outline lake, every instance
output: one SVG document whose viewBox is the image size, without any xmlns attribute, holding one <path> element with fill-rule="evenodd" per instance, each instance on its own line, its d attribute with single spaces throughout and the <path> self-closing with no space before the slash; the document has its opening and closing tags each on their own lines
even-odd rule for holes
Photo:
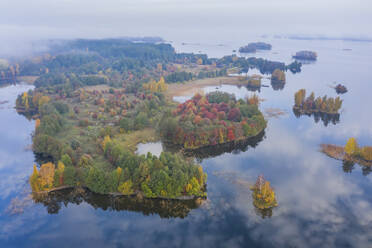
<svg viewBox="0 0 372 248">
<path fill-rule="evenodd" d="M 35 203 L 29 198 L 30 188 L 27 182 L 35 159 L 29 148 L 35 123 L 17 114 L 13 107 L 16 96 L 33 86 L 21 85 L 0 88 L 0 101 L 10 101 L 0 105 L 0 176 L 0 247 L 7 247 L 310 247 L 372 247 L 372 177 L 371 170 L 358 165 L 348 166 L 319 152 L 319 144 L 324 143 L 344 145 L 349 137 L 356 137 L 360 145 L 372 145 L 372 120 L 371 73 L 372 43 L 332 41 L 306 41 L 281 39 L 265 40 L 273 45 L 273 50 L 261 52 L 251 55 L 288 63 L 292 61 L 291 56 L 297 51 L 306 49 L 318 52 L 318 62 L 303 65 L 301 74 L 286 73 L 287 82 L 282 90 L 275 90 L 271 87 L 262 87 L 260 92 L 255 93 L 265 100 L 260 105 L 261 110 L 280 109 L 286 114 L 267 118 L 268 124 L 264 136 L 255 145 L 199 159 L 207 175 L 207 200 L 199 204 L 161 201 L 152 203 L 132 200 L 116 200 L 95 195 L 83 198 L 78 193 L 69 197 L 56 196 L 52 204 Z M 323 124 L 322 120 L 315 122 L 313 117 L 306 116 L 296 117 L 292 110 L 295 92 L 304 87 L 308 93 L 314 91 L 316 96 L 336 96 L 335 90 L 331 87 L 336 81 L 346 85 L 349 91 L 340 97 L 344 100 L 339 122 Z M 253 205 L 252 194 L 249 188 L 262 173 L 276 192 L 278 206 L 268 214 L 257 211 Z M 222 45 L 183 45 L 174 41 L 177 51 L 195 52 L 202 51 L 213 57 L 231 54 L 233 50 L 244 44 L 236 40 Z M 218 89 L 234 93 L 240 98 L 253 93 L 242 87 L 223 85 Z M 158 151 L 162 146 L 156 143 L 142 148 Z M 213 91 L 217 87 L 205 87 L 205 92 Z M 188 96 L 177 100 L 184 101 Z"/>
</svg>

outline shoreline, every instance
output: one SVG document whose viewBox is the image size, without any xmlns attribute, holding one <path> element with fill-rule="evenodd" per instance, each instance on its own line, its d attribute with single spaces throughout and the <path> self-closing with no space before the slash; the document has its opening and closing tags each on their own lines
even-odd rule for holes
<svg viewBox="0 0 372 248">
<path fill-rule="evenodd" d="M 198 196 L 180 196 L 175 198 L 163 197 L 159 196 L 155 197 L 147 197 L 142 194 L 144 193 L 140 191 L 130 194 L 123 194 L 119 192 L 102 193 L 98 193 L 91 190 L 88 187 L 84 186 L 61 186 L 47 190 L 42 191 L 32 192 L 34 194 L 40 194 L 38 195 L 53 193 L 53 192 L 57 192 L 69 189 L 74 190 L 88 190 L 93 193 L 105 196 L 120 197 L 135 197 L 142 198 L 150 200 L 152 199 L 167 200 L 185 201 L 202 199 L 206 199 L 206 197 Z M 206 185 L 203 186 L 206 187 Z"/>
</svg>

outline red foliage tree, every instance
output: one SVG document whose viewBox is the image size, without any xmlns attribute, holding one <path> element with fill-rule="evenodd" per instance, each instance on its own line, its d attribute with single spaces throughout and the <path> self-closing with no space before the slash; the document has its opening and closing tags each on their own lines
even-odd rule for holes
<svg viewBox="0 0 372 248">
<path fill-rule="evenodd" d="M 237 108 L 232 108 L 229 112 L 228 116 L 228 120 L 233 121 L 240 121 L 241 117 L 241 114 L 239 109 Z"/>
<path fill-rule="evenodd" d="M 231 141 L 235 139 L 235 137 L 233 127 L 228 127 L 228 132 L 227 137 L 229 141 Z"/>
</svg>

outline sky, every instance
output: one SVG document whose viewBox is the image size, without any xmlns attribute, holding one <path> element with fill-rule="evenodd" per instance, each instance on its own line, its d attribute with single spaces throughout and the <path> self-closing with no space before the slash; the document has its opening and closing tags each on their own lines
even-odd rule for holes
<svg viewBox="0 0 372 248">
<path fill-rule="evenodd" d="M 0 42 L 1 50 L 28 49 L 20 45 L 32 40 L 59 38 L 96 38 L 130 36 L 160 36 L 168 40 L 180 40 L 195 41 L 236 39 L 242 36 L 269 34 L 291 34 L 366 37 L 372 37 L 370 26 L 372 22 L 372 0 L 366 0 L 132 0 L 17 0 L 0 0 Z"/>
</svg>

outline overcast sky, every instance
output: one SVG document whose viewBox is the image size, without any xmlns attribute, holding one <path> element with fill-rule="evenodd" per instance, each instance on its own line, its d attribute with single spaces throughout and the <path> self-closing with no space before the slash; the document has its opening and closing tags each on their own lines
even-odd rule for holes
<svg viewBox="0 0 372 248">
<path fill-rule="evenodd" d="M 0 0 L 0 24 L 1 40 L 3 44 L 7 41 L 53 38 L 71 38 L 82 37 L 87 38 L 129 36 L 160 36 L 166 39 L 183 39 L 198 41 L 212 39 L 225 39 L 235 37 L 241 34 L 318 34 L 332 36 L 358 36 L 371 37 L 372 11 L 372 0 L 135 0 L 131 1 L 127 0 Z"/>
</svg>

